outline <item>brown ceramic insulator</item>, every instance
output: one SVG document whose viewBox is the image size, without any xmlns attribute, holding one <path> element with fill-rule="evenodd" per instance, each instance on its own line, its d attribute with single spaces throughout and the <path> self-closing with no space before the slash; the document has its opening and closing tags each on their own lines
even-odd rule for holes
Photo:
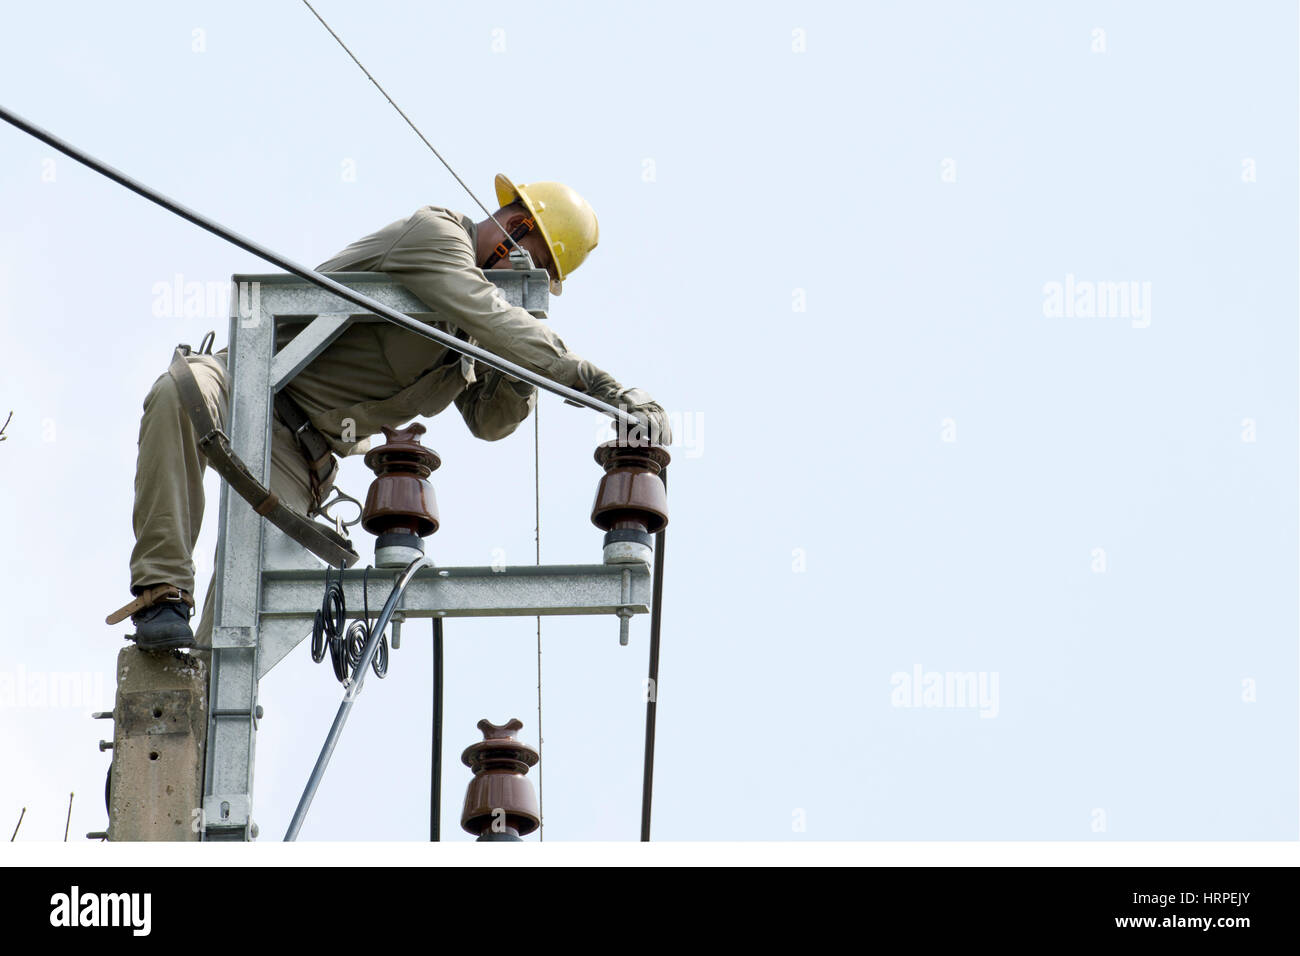
<svg viewBox="0 0 1300 956">
<path fill-rule="evenodd" d="M 493 824 L 503 825 L 521 836 L 530 833 L 540 825 L 538 804 L 532 783 L 525 776 L 529 768 L 537 764 L 540 756 L 532 747 L 515 739 L 515 733 L 524 727 L 519 719 L 511 719 L 506 725 L 496 725 L 483 718 L 477 725 L 485 739 L 470 746 L 462 754 L 462 760 L 474 774 L 467 790 L 461 822 L 463 830 L 480 836 L 493 832 Z"/>
<path fill-rule="evenodd" d="M 620 442 L 616 440 L 599 445 L 595 453 L 596 460 L 606 471 L 599 484 L 591 515 L 592 523 L 606 531 L 628 528 L 655 534 L 665 528 L 668 522 L 667 495 L 660 473 L 669 462 L 670 456 L 666 448 L 643 441 L 638 443 Z"/>
<path fill-rule="evenodd" d="M 419 438 L 427 429 L 417 421 L 400 430 L 383 426 L 386 443 L 370 450 L 365 456 L 364 463 L 377 473 L 370 487 L 362 514 L 362 527 L 374 535 L 405 532 L 424 537 L 436 532 L 439 525 L 435 494 L 426 478 L 441 465 L 439 457 L 419 442 Z"/>
</svg>

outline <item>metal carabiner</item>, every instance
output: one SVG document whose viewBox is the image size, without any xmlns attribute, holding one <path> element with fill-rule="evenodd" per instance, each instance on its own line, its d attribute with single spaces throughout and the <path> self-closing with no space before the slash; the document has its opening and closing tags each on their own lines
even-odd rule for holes
<svg viewBox="0 0 1300 956">
<path fill-rule="evenodd" d="M 335 529 L 340 536 L 346 537 L 345 529 L 357 524 L 361 521 L 363 506 L 361 502 L 335 487 L 333 496 L 319 506 L 315 513 L 323 516 L 334 523 Z M 349 503 L 356 506 L 358 510 L 357 517 L 351 521 L 343 522 L 340 516 L 330 513 L 330 509 L 341 503 Z"/>
</svg>

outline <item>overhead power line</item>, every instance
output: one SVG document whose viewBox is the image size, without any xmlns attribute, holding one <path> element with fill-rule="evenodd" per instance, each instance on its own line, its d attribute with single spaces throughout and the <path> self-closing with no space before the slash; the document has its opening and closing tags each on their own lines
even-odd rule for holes
<svg viewBox="0 0 1300 956">
<path fill-rule="evenodd" d="M 304 4 L 396 111 L 421 140 L 440 161 L 480 208 L 497 226 L 514 247 L 523 251 L 515 240 L 495 217 L 493 213 L 479 200 L 477 196 L 404 111 L 400 107 L 341 38 L 308 0 L 303 0 Z"/>
</svg>

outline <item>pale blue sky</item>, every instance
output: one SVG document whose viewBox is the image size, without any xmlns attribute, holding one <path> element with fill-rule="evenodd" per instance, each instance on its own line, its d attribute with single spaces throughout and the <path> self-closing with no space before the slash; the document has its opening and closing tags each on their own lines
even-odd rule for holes
<svg viewBox="0 0 1300 956">
<path fill-rule="evenodd" d="M 1295 839 L 1297 835 L 1297 16 L 1295 3 L 1102 3 L 352 4 L 320 0 L 321 11 L 486 202 L 494 173 L 571 183 L 598 211 L 602 242 L 553 306 L 550 321 L 569 346 L 691 420 L 693 447 L 675 449 L 662 664 L 655 833 L 660 839 L 977 839 L 1036 840 Z M 0 450 L 0 601 L 6 610 L 5 674 L 99 673 L 107 709 L 120 633 L 101 620 L 127 598 L 131 495 L 140 402 L 177 343 L 227 331 L 225 316 L 155 316 L 154 285 L 268 270 L 263 264 L 60 157 L 33 139 L 0 127 L 0 413 L 16 412 Z M 0 30 L 0 102 L 159 189 L 308 265 L 423 204 L 477 209 L 298 1 L 4 6 Z M 647 621 L 621 649 L 613 618 L 544 623 L 545 803 L 548 841 L 637 838 Z M 429 644 L 427 627 L 408 627 L 386 682 L 367 685 L 303 832 L 303 839 L 423 840 L 427 835 Z M 429 549 L 440 564 L 532 563 L 532 427 L 493 445 L 473 440 L 455 414 L 429 421 L 443 525 Z M 81 708 L 0 705 L 0 823 L 28 805 L 25 839 L 59 839 L 67 791 L 78 791 L 72 833 L 103 828 L 104 724 Z M 481 718 L 519 717 L 536 744 L 536 645 L 532 619 L 448 622 L 444 833 L 454 839 L 467 773 L 457 760 Z M 338 684 L 300 648 L 263 682 L 254 815 L 266 840 L 280 838 L 338 701 Z M 547 397 L 541 403 L 543 560 L 564 564 L 599 560 L 601 534 L 589 525 L 596 419 Z M 1044 285 L 1066 281 L 1150 283 L 1150 320 L 1045 316 Z M 996 709 L 899 707 L 895 676 L 920 671 L 996 678 Z M 343 487 L 360 495 L 370 476 L 358 459 L 345 465 Z M 210 520 L 197 553 L 205 584 L 215 537 Z"/>
</svg>

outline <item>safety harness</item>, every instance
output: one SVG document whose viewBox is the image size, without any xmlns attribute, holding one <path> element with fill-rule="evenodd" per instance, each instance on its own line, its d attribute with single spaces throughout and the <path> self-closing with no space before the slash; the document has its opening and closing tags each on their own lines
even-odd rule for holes
<svg viewBox="0 0 1300 956">
<path fill-rule="evenodd" d="M 169 371 L 198 437 L 198 444 L 210 464 L 227 482 L 233 490 L 253 506 L 254 511 L 331 566 L 350 567 L 361 559 L 350 540 L 333 529 L 307 518 L 282 503 L 277 495 L 259 482 L 248 467 L 233 451 L 229 438 L 216 424 L 186 359 L 191 349 L 183 345 L 177 347 Z M 282 404 L 277 395 L 277 410 L 295 435 L 310 463 L 313 492 L 326 485 L 338 467 L 323 437 L 307 422 L 305 413 L 290 399 Z"/>
<path fill-rule="evenodd" d="M 322 433 L 316 429 L 301 406 L 282 390 L 275 394 L 274 403 L 276 413 L 293 434 L 298 446 L 308 461 L 313 500 L 318 503 L 322 500 L 322 491 L 328 488 L 338 471 L 338 464 L 332 449 Z"/>
</svg>

